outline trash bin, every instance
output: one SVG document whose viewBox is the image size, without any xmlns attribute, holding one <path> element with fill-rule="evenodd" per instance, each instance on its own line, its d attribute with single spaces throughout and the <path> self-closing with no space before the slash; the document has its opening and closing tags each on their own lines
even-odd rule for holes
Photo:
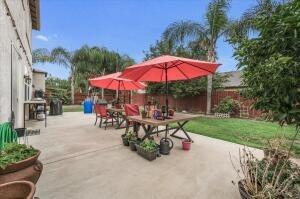
<svg viewBox="0 0 300 199">
<path fill-rule="evenodd" d="M 86 99 L 83 104 L 84 109 L 84 113 L 87 114 L 89 114 L 93 112 L 93 104 L 91 100 L 90 99 Z"/>
<path fill-rule="evenodd" d="M 50 113 L 48 114 L 53 115 L 62 115 L 63 111 L 62 106 L 62 101 L 58 99 L 55 98 L 51 100 L 50 103 Z"/>
</svg>

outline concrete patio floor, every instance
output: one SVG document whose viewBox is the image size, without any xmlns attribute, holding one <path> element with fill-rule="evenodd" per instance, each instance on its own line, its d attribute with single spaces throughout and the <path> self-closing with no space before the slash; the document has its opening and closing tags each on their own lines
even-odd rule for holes
<svg viewBox="0 0 300 199">
<path fill-rule="evenodd" d="M 36 196 L 44 199 L 55 198 L 78 198 L 129 199 L 163 199 L 167 198 L 178 199 L 185 198 L 189 199 L 240 198 L 237 187 L 232 184 L 232 180 L 236 180 L 237 176 L 231 164 L 229 154 L 237 157 L 238 151 L 242 146 L 235 144 L 194 134 L 190 134 L 194 142 L 190 151 L 182 151 L 180 140 L 173 138 L 175 145 L 169 156 L 162 156 L 151 162 L 146 160 L 122 145 L 120 136 L 124 133 L 124 129 L 116 130 L 111 127 L 106 130 L 93 125 L 94 121 L 94 115 L 87 115 L 75 113 L 66 113 L 62 116 L 48 116 L 48 128 L 43 127 L 44 122 L 30 122 L 30 126 L 41 128 L 41 134 L 29 137 L 29 143 L 42 151 L 40 158 L 44 165 L 43 173 L 37 185 Z M 262 156 L 262 151 L 253 149 L 256 155 Z"/>
</svg>

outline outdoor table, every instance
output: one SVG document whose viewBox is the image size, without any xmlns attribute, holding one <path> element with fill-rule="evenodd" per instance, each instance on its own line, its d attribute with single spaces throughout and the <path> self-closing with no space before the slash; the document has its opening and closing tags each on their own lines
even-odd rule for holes
<svg viewBox="0 0 300 199">
<path fill-rule="evenodd" d="M 24 111 L 23 110 L 24 115 L 23 124 L 23 128 L 25 128 L 25 111 L 26 105 L 42 105 L 44 106 L 45 122 L 45 127 L 47 127 L 47 104 L 45 100 L 33 100 L 29 101 L 25 101 L 23 105 Z"/>
<path fill-rule="evenodd" d="M 108 108 L 107 110 L 112 113 L 111 116 L 115 118 L 117 122 L 116 130 L 117 129 L 125 128 L 126 127 L 121 127 L 121 126 L 125 121 L 126 120 L 123 114 L 125 111 L 124 109 L 120 108 Z M 114 114 L 115 113 L 117 114 Z"/>
<path fill-rule="evenodd" d="M 188 134 L 183 128 L 189 121 L 194 119 L 200 117 L 200 115 L 187 114 L 179 113 L 175 113 L 173 117 L 171 119 L 159 120 L 151 118 L 142 118 L 142 116 L 128 116 L 128 119 L 132 121 L 140 123 L 142 127 L 145 132 L 145 136 L 141 139 L 143 140 L 150 137 L 151 135 L 156 134 L 160 132 L 164 132 L 166 129 L 154 131 L 158 126 L 166 126 L 166 127 L 168 131 L 171 130 L 176 130 L 170 135 L 173 137 L 181 139 L 186 139 L 186 138 L 190 141 L 193 141 Z M 187 137 L 185 138 L 175 135 L 179 130 L 182 130 L 186 136 Z M 168 125 L 173 123 L 177 123 L 178 125 L 179 126 L 169 128 Z"/>
</svg>

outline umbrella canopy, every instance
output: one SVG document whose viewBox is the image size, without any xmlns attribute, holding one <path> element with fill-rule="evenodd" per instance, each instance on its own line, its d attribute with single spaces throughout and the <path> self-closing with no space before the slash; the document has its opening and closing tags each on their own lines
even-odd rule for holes
<svg viewBox="0 0 300 199">
<path fill-rule="evenodd" d="M 145 85 L 143 83 L 139 82 L 134 82 L 136 81 L 118 77 L 122 74 L 120 72 L 116 72 L 118 73 L 115 73 L 90 79 L 89 80 L 91 86 L 96 87 L 107 89 L 116 90 L 135 90 L 144 89 L 145 87 Z"/>
<path fill-rule="evenodd" d="M 217 67 L 222 64 L 210 62 L 195 60 L 186 58 L 164 55 L 132 66 L 125 69 L 120 77 L 137 81 L 162 82 L 172 81 L 177 80 L 183 80 L 192 79 L 197 77 L 206 76 L 215 73 Z"/>
</svg>

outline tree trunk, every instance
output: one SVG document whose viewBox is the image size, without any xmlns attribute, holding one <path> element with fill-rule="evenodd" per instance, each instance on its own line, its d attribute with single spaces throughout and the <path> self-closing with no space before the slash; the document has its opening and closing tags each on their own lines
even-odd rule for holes
<svg viewBox="0 0 300 199">
<path fill-rule="evenodd" d="M 73 71 L 71 74 L 71 97 L 72 103 L 74 106 L 75 100 L 75 90 L 74 85 L 75 87 L 75 81 L 74 83 L 75 79 Z"/>
<path fill-rule="evenodd" d="M 211 114 L 211 105 L 212 89 L 212 83 L 213 75 L 211 74 L 207 76 L 207 105 L 206 114 Z M 213 62 L 215 61 L 215 52 L 213 49 L 212 51 L 208 51 L 208 61 Z"/>
</svg>

